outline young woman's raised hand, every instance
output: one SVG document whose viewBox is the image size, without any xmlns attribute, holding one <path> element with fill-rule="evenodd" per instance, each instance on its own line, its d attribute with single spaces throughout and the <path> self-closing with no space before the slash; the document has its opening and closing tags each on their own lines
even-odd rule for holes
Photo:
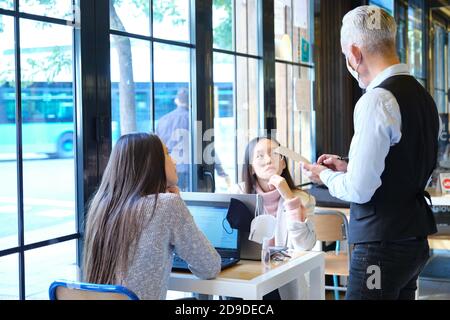
<svg viewBox="0 0 450 320">
<path fill-rule="evenodd" d="M 168 188 L 167 186 L 166 193 L 172 193 L 180 195 L 180 191 L 178 187 L 176 186 L 169 186 Z"/>
<path fill-rule="evenodd" d="M 289 200 L 294 198 L 294 195 L 291 190 L 289 186 L 284 178 L 278 175 L 273 175 L 269 180 L 268 184 L 275 189 L 276 188 L 280 194 L 285 200 Z"/>
</svg>

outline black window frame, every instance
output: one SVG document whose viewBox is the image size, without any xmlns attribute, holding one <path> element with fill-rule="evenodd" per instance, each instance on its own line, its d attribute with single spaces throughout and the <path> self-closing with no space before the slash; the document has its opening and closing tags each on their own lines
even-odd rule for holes
<svg viewBox="0 0 450 320">
<path fill-rule="evenodd" d="M 66 26 L 70 23 L 73 27 L 73 39 L 75 40 L 77 32 L 75 26 L 75 11 L 72 21 L 62 19 L 32 14 L 19 11 L 19 1 L 15 0 L 13 10 L 4 9 L 0 9 L 0 15 L 9 16 L 14 18 L 14 36 L 15 42 L 14 46 L 15 54 L 15 98 L 16 96 L 15 107 L 16 143 L 17 144 L 16 153 L 17 191 L 18 245 L 4 250 L 0 250 L 0 258 L 18 253 L 19 297 L 20 300 L 25 300 L 26 294 L 25 261 L 25 252 L 68 241 L 79 239 L 81 235 L 79 231 L 80 219 L 79 208 L 75 207 L 75 218 L 77 222 L 77 232 L 41 241 L 25 244 L 24 200 L 23 167 L 22 121 L 23 123 L 22 110 L 22 97 L 21 74 L 21 54 L 20 38 L 21 32 L 20 23 L 21 19 L 26 19 L 37 22 L 50 23 L 56 25 L 61 25 Z M 74 105 L 77 106 L 77 96 L 78 94 L 76 85 L 77 79 L 77 75 L 74 71 L 74 82 L 73 86 L 74 100 Z M 74 40 L 72 51 L 72 56 L 76 57 L 78 48 L 78 44 Z M 75 71 L 78 65 L 75 58 L 73 61 L 73 70 Z M 74 128 L 78 127 L 76 115 L 74 113 Z M 73 113 L 78 112 L 76 106 Z M 79 263 L 77 253 L 77 263 Z M 76 151 L 74 156 L 77 157 Z"/>
</svg>

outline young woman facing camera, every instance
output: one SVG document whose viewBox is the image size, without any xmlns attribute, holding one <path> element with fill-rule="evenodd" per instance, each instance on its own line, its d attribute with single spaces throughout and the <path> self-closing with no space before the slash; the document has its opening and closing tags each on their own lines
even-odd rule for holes
<svg viewBox="0 0 450 320">
<path fill-rule="evenodd" d="M 296 187 L 289 172 L 285 158 L 274 151 L 281 145 L 272 138 L 263 136 L 251 140 L 246 149 L 244 162 L 242 170 L 242 181 L 231 190 L 232 193 L 260 194 L 263 198 L 265 213 L 274 216 L 277 222 L 274 237 L 271 244 L 277 246 L 285 246 L 297 250 L 310 250 L 314 247 L 316 240 L 313 224 L 306 218 L 314 213 L 315 201 L 314 197 Z M 295 296 L 294 292 L 286 287 L 279 288 L 280 294 L 283 299 L 306 298 L 306 282 L 303 282 L 302 297 Z"/>
<path fill-rule="evenodd" d="M 141 133 L 123 135 L 117 142 L 113 149 L 99 188 L 90 204 L 86 222 L 84 252 L 84 278 L 86 282 L 105 284 L 118 284 L 123 285 L 135 292 L 140 299 L 165 299 L 174 251 L 188 263 L 192 272 L 197 276 L 204 279 L 214 278 L 220 272 L 220 256 L 202 233 L 198 230 L 190 213 L 180 197 L 176 185 L 178 180 L 174 162 L 168 154 L 165 147 L 156 135 Z"/>
</svg>

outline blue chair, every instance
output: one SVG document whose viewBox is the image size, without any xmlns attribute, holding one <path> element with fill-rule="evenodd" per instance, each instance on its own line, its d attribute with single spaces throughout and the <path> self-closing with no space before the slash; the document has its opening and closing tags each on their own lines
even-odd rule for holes
<svg viewBox="0 0 450 320">
<path fill-rule="evenodd" d="M 49 288 L 49 296 L 50 300 L 139 300 L 136 294 L 130 290 L 122 286 L 116 285 L 111 285 L 87 283 L 62 280 L 57 280 L 52 283 Z"/>
</svg>

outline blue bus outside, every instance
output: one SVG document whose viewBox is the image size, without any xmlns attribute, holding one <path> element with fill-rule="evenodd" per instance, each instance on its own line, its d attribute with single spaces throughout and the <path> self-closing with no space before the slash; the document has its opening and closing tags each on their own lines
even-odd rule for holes
<svg viewBox="0 0 450 320">
<path fill-rule="evenodd" d="M 22 141 L 24 153 L 46 154 L 50 156 L 64 158 L 73 156 L 74 132 L 74 104 L 72 83 L 58 82 L 60 83 L 35 83 L 22 87 Z M 0 88 L 0 155 L 15 155 L 16 149 L 15 88 L 4 83 Z M 180 87 L 187 87 L 188 83 L 155 83 L 155 121 L 157 122 L 162 116 L 175 109 L 174 101 L 177 91 Z M 136 83 L 136 114 L 138 131 L 151 131 L 151 126 L 152 110 L 150 106 L 151 96 L 150 83 Z M 233 92 L 231 83 L 218 83 L 219 117 L 233 117 Z M 119 123 L 120 119 L 119 108 L 119 94 L 118 83 L 112 83 L 112 137 L 114 141 L 121 136 Z"/>
</svg>

